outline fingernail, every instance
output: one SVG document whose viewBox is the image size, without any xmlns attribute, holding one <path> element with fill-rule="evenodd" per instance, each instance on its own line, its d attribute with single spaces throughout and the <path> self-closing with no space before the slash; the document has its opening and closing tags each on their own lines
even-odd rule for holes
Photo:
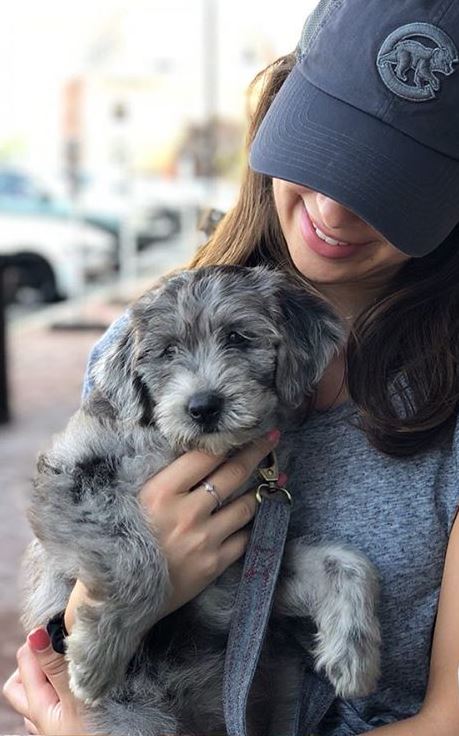
<svg viewBox="0 0 459 736">
<path fill-rule="evenodd" d="M 46 630 L 42 628 L 37 628 L 29 634 L 27 638 L 33 650 L 38 652 L 46 650 L 50 644 L 50 638 Z"/>
<path fill-rule="evenodd" d="M 288 479 L 288 477 L 285 473 L 281 472 L 279 475 L 279 477 L 278 481 L 281 486 L 285 485 Z"/>
<path fill-rule="evenodd" d="M 271 442 L 277 442 L 279 439 L 281 434 L 279 430 L 277 429 L 273 429 L 267 433 L 267 439 Z"/>
</svg>

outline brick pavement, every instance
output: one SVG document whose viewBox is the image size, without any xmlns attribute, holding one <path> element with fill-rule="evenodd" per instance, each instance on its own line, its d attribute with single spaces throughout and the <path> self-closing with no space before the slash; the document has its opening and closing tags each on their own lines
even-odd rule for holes
<svg viewBox="0 0 459 736">
<path fill-rule="evenodd" d="M 28 326 L 9 329 L 9 368 L 11 395 L 12 422 L 0 429 L 0 683 L 16 668 L 15 653 L 24 637 L 18 619 L 18 596 L 17 577 L 20 558 L 31 536 L 25 517 L 37 452 L 46 447 L 52 434 L 62 429 L 79 404 L 82 378 L 89 349 L 101 334 L 101 330 L 67 331 L 53 331 L 39 318 L 30 320 Z M 123 309 L 123 304 L 110 302 L 106 299 L 89 301 L 77 308 L 77 316 L 90 321 L 109 324 Z M 23 722 L 0 696 L 0 734 L 24 734 Z M 158 270 L 164 271 L 175 266 L 185 254 L 181 248 L 174 253 L 169 249 L 158 261 Z M 151 275 L 131 285 L 126 295 L 127 300 L 142 292 L 155 278 Z M 65 304 L 62 312 L 67 320 L 72 310 Z"/>
</svg>

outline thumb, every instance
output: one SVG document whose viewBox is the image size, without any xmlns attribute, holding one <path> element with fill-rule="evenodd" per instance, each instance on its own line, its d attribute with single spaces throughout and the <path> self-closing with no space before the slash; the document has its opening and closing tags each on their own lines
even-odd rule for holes
<svg viewBox="0 0 459 736">
<path fill-rule="evenodd" d="M 69 687 L 69 680 L 67 667 L 67 663 L 63 655 L 55 652 L 51 645 L 50 637 L 44 628 L 37 628 L 28 635 L 27 640 L 30 647 L 43 673 L 51 684 L 56 692 L 61 701 L 73 697 Z"/>
</svg>

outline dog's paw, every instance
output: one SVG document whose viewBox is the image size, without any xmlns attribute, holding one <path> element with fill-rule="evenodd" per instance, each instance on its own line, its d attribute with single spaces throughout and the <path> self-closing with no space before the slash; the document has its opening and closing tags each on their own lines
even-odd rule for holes
<svg viewBox="0 0 459 736">
<path fill-rule="evenodd" d="M 69 688 L 76 698 L 88 706 L 94 706 L 99 703 L 101 696 L 98 683 L 93 682 L 92 673 L 85 670 L 75 663 L 71 661 L 68 662 L 69 682 Z"/>
<path fill-rule="evenodd" d="M 324 669 L 333 686 L 340 697 L 365 696 L 375 689 L 379 675 L 381 635 L 377 613 L 378 591 L 378 578 L 376 569 L 363 554 L 340 545 L 333 545 L 323 549 L 322 574 L 320 578 L 319 593 L 313 613 L 313 617 L 317 630 L 313 651 L 317 669 Z"/>
<path fill-rule="evenodd" d="M 90 631 L 84 630 L 76 624 L 67 641 L 66 657 L 68 662 L 69 676 L 69 686 L 74 695 L 88 705 L 96 705 L 119 681 L 120 674 L 113 658 L 113 647 L 107 647 L 105 641 L 95 640 Z"/>
<path fill-rule="evenodd" d="M 373 626 L 366 630 L 354 626 L 345 632 L 338 622 L 336 626 L 331 625 L 325 629 L 320 629 L 315 638 L 316 642 L 312 652 L 315 660 L 315 667 L 317 671 L 323 670 L 334 687 L 337 695 L 342 698 L 357 697 L 363 697 L 375 690 L 380 672 L 380 640 L 378 623 L 375 619 Z"/>
</svg>

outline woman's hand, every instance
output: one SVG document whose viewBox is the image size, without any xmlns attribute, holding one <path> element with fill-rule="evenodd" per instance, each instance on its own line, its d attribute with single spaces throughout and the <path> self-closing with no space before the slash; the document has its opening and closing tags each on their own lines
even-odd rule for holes
<svg viewBox="0 0 459 736">
<path fill-rule="evenodd" d="M 164 617 L 196 596 L 246 551 L 251 530 L 243 528 L 254 518 L 257 504 L 254 490 L 250 490 L 227 504 L 215 513 L 215 499 L 210 493 L 198 488 L 204 479 L 214 484 L 221 501 L 225 502 L 248 480 L 261 461 L 278 443 L 280 434 L 278 430 L 274 430 L 265 437 L 254 442 L 236 454 L 229 460 L 199 451 L 188 451 L 146 482 L 139 495 L 139 501 L 150 523 L 168 563 L 168 569 L 173 593 L 160 617 Z M 69 599 L 65 614 L 66 629 L 70 633 L 77 607 L 82 603 L 91 603 L 87 588 L 78 580 Z M 281 473 L 280 484 L 286 483 L 286 476 Z"/>
<path fill-rule="evenodd" d="M 45 629 L 39 628 L 29 634 L 27 641 L 17 652 L 18 669 L 12 674 L 3 687 L 3 694 L 12 707 L 23 717 L 27 733 L 45 736 L 85 736 L 89 734 L 83 723 L 82 715 L 84 706 L 74 697 L 69 688 L 67 666 L 64 657 L 52 649 L 49 637 Z"/>
<path fill-rule="evenodd" d="M 257 503 L 253 489 L 232 500 L 214 513 L 216 502 L 214 496 L 199 487 L 205 479 L 213 484 L 221 501 L 225 502 L 248 481 L 260 462 L 278 443 L 280 434 L 276 429 L 266 436 L 252 443 L 229 459 L 222 458 L 199 451 L 190 451 L 181 456 L 149 480 L 139 494 L 139 500 L 145 511 L 168 563 L 168 569 L 172 587 L 172 595 L 161 615 L 166 615 L 195 597 L 246 551 L 251 531 L 245 528 L 255 515 Z M 286 480 L 285 476 L 280 479 L 282 484 Z"/>
<path fill-rule="evenodd" d="M 91 604 L 92 602 L 87 589 L 81 581 L 77 580 L 69 598 L 64 617 L 65 628 L 69 634 L 71 632 L 75 618 L 75 612 L 79 605 L 83 603 Z"/>
</svg>

